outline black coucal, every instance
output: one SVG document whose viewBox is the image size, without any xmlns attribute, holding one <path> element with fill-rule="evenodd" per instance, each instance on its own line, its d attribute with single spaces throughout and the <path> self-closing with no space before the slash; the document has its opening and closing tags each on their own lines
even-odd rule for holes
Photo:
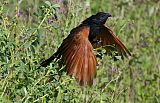
<svg viewBox="0 0 160 103">
<path fill-rule="evenodd" d="M 93 83 L 93 79 L 95 78 L 96 74 L 96 69 L 97 61 L 93 51 L 94 48 L 98 48 L 104 46 L 106 46 L 106 52 L 110 51 L 108 47 L 107 49 L 107 45 L 114 45 L 119 55 L 127 57 L 132 55 L 130 53 L 124 45 L 116 36 L 112 31 L 112 30 L 105 26 L 104 25 L 109 16 L 110 18 L 111 16 L 111 14 L 102 12 L 99 12 L 95 15 L 93 15 L 85 20 L 77 27 L 71 30 L 71 31 L 67 38 L 63 40 L 62 44 L 61 45 L 58 49 L 56 53 L 55 53 L 48 59 L 44 61 L 40 64 L 42 67 L 46 67 L 52 60 L 55 60 L 62 59 L 62 60 L 66 66 L 67 72 L 70 75 L 75 77 L 77 81 L 80 85 L 92 85 Z"/>
</svg>

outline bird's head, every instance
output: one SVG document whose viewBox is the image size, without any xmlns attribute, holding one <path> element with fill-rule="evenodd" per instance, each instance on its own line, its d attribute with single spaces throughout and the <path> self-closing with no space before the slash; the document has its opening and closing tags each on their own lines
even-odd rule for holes
<svg viewBox="0 0 160 103">
<path fill-rule="evenodd" d="M 84 24 L 96 24 L 101 25 L 105 24 L 105 23 L 109 16 L 110 18 L 111 16 L 111 14 L 109 13 L 99 12 L 95 15 L 93 15 L 82 22 Z"/>
</svg>

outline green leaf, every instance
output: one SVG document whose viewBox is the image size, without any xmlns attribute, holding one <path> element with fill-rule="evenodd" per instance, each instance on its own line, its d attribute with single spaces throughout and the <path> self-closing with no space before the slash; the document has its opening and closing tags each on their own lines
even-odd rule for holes
<svg viewBox="0 0 160 103">
<path fill-rule="evenodd" d="M 56 12 L 54 8 L 52 8 L 52 13 L 55 14 Z"/>
<path fill-rule="evenodd" d="M 48 6 L 52 6 L 51 5 L 50 1 L 45 1 L 45 5 L 46 3 Z"/>
<path fill-rule="evenodd" d="M 53 7 L 56 8 L 60 8 L 60 5 L 58 4 L 54 4 Z"/>
<path fill-rule="evenodd" d="M 29 42 L 25 44 L 24 45 L 25 48 L 29 48 L 31 46 L 31 42 Z"/>
</svg>

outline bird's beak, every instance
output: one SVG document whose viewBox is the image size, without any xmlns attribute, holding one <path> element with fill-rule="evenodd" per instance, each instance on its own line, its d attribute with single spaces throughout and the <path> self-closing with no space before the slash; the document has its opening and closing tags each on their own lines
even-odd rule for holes
<svg viewBox="0 0 160 103">
<path fill-rule="evenodd" d="M 112 16 L 109 12 L 108 15 L 107 13 L 108 17 L 112 17 Z"/>
</svg>

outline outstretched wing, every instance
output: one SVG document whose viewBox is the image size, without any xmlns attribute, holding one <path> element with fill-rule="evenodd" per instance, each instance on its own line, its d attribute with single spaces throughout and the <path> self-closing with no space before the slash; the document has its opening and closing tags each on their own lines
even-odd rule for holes
<svg viewBox="0 0 160 103">
<path fill-rule="evenodd" d="M 79 26 L 71 31 L 70 35 L 65 39 L 64 40 L 60 47 L 55 54 L 55 57 L 58 58 L 62 58 L 65 64 L 67 69 L 67 73 L 70 75 L 74 76 L 81 86 L 82 85 L 87 85 L 85 84 L 92 85 L 93 83 L 93 79 L 96 75 L 96 69 L 97 61 L 93 52 L 93 48 L 89 40 L 88 39 L 89 31 L 89 27 L 85 26 Z"/>
<path fill-rule="evenodd" d="M 106 48 L 106 52 L 110 51 L 108 47 L 107 46 L 108 45 L 114 45 L 118 52 L 121 56 L 125 56 L 126 57 L 131 56 L 130 52 L 128 50 L 120 40 L 117 36 L 116 38 L 116 36 L 111 29 L 108 28 L 104 26 L 100 29 L 100 33 L 98 34 L 97 35 L 95 40 L 99 42 L 93 43 L 92 44 L 94 48 L 98 48 L 102 46 L 106 46 L 105 48 Z"/>
</svg>

